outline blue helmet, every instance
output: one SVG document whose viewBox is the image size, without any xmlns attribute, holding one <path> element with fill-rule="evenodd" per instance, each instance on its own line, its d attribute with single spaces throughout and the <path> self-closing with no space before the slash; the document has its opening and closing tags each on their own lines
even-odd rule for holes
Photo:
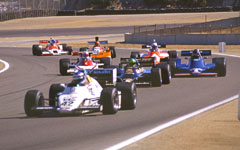
<svg viewBox="0 0 240 150">
<path fill-rule="evenodd" d="M 86 78 L 87 73 L 86 72 L 85 70 L 79 70 L 73 74 L 73 82 L 76 83 L 82 83 Z"/>
</svg>

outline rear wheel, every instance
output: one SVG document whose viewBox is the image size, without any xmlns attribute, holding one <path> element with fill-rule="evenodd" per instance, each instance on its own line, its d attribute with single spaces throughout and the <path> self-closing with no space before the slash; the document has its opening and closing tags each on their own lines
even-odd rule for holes
<svg viewBox="0 0 240 150">
<path fill-rule="evenodd" d="M 113 114 L 117 113 L 119 106 L 118 92 L 116 88 L 111 87 L 107 87 L 103 89 L 101 93 L 100 102 L 102 103 L 103 107 L 103 112 L 101 113 L 106 114 Z"/>
<path fill-rule="evenodd" d="M 178 56 L 176 49 L 175 51 L 168 51 L 169 57 L 170 58 L 177 58 Z"/>
<path fill-rule="evenodd" d="M 101 57 L 100 62 L 104 64 L 104 67 L 108 67 L 111 66 L 111 58 L 107 57 L 106 58 L 102 58 Z"/>
<path fill-rule="evenodd" d="M 131 53 L 130 58 L 139 58 L 140 56 L 140 55 L 139 51 L 134 51 L 132 52 Z"/>
<path fill-rule="evenodd" d="M 170 59 L 168 63 L 169 63 L 171 72 L 171 77 L 174 77 L 176 70 L 176 59 Z"/>
<path fill-rule="evenodd" d="M 216 72 L 219 74 L 216 76 L 220 77 L 222 77 L 226 76 L 226 59 L 224 58 L 214 58 L 213 57 L 212 62 L 216 64 Z"/>
<path fill-rule="evenodd" d="M 114 46 L 110 46 L 109 49 L 111 52 L 111 58 L 116 58 L 116 54 L 115 47 Z"/>
<path fill-rule="evenodd" d="M 43 112 L 34 110 L 34 108 L 40 106 L 44 106 L 44 97 L 42 93 L 38 90 L 31 90 L 27 92 L 25 96 L 24 104 L 24 108 L 25 112 L 28 117 L 39 117 L 42 113 Z"/>
<path fill-rule="evenodd" d="M 62 46 L 62 50 L 67 51 L 67 44 L 61 44 Z"/>
<path fill-rule="evenodd" d="M 161 63 L 163 64 L 158 64 L 157 68 L 158 67 L 161 68 L 161 73 L 163 81 L 161 82 L 164 84 L 169 84 L 171 79 L 171 74 L 170 65 L 166 63 Z"/>
<path fill-rule="evenodd" d="M 52 106 L 56 106 L 57 98 L 57 93 L 62 92 L 64 91 L 65 87 L 60 84 L 53 84 L 50 86 L 49 93 L 49 105 Z"/>
<path fill-rule="evenodd" d="M 152 81 L 152 86 L 155 87 L 160 87 L 162 85 L 162 81 L 161 70 L 160 68 L 152 68 L 151 73 L 152 79 L 151 77 Z"/>
<path fill-rule="evenodd" d="M 127 110 L 131 110 L 136 108 L 137 101 L 137 97 L 136 84 L 133 82 L 129 83 L 125 82 L 119 82 L 121 83 L 117 83 L 117 89 L 121 91 L 121 109 Z"/>
<path fill-rule="evenodd" d="M 70 63 L 70 59 L 66 58 L 62 59 L 60 59 L 59 64 L 59 68 L 61 76 L 62 75 L 67 75 L 70 73 L 67 73 L 67 71 L 69 68 Z"/>
<path fill-rule="evenodd" d="M 68 55 L 71 55 L 73 50 L 72 51 L 72 47 L 71 46 L 67 46 L 66 49 L 67 52 L 68 50 Z"/>
</svg>

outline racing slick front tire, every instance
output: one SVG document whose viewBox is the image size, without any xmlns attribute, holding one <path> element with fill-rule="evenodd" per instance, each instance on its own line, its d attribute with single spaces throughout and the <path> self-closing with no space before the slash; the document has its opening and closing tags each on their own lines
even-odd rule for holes
<svg viewBox="0 0 240 150">
<path fill-rule="evenodd" d="M 69 69 L 70 62 L 70 59 L 66 58 L 62 59 L 60 59 L 59 62 L 59 66 L 60 74 L 65 76 L 68 75 L 70 74 L 66 72 L 68 71 L 67 70 Z"/>
<path fill-rule="evenodd" d="M 166 63 L 161 63 L 163 64 L 157 64 L 159 65 L 157 67 L 161 68 L 162 82 L 164 84 L 169 84 L 171 79 L 171 72 L 170 65 Z"/>
<path fill-rule="evenodd" d="M 178 56 L 178 54 L 176 50 L 172 50 L 174 51 L 168 51 L 169 57 L 170 58 L 177 58 Z"/>
<path fill-rule="evenodd" d="M 62 92 L 64 91 L 65 87 L 60 84 L 53 84 L 50 86 L 49 93 L 49 106 L 56 106 L 56 101 L 57 103 L 56 99 L 57 101 L 57 93 Z"/>
<path fill-rule="evenodd" d="M 117 89 L 121 91 L 121 109 L 126 110 L 131 110 L 136 108 L 137 102 L 137 97 L 136 84 L 133 82 L 128 83 L 126 82 L 121 82 L 117 83 Z"/>
<path fill-rule="evenodd" d="M 112 87 L 105 87 L 107 88 L 103 88 L 102 93 L 101 91 L 100 101 L 103 106 L 103 110 L 102 113 L 105 114 L 116 114 L 119 108 L 119 104 L 118 93 L 117 89 Z"/>
<path fill-rule="evenodd" d="M 39 117 L 42 113 L 43 112 L 39 111 L 34 110 L 34 108 L 40 106 L 44 106 L 44 98 L 43 93 L 38 90 L 30 90 L 26 93 L 24 103 L 24 108 L 25 112 L 28 117 Z"/>
<path fill-rule="evenodd" d="M 161 69 L 159 68 L 152 68 L 151 73 L 151 77 L 152 81 L 150 82 L 152 82 L 152 86 L 155 87 L 160 87 L 162 84 L 162 80 Z"/>
<path fill-rule="evenodd" d="M 222 77 L 226 76 L 226 58 L 221 57 L 219 58 L 214 58 L 213 57 L 212 62 L 216 64 L 216 69 L 217 75 L 218 77 Z"/>
<path fill-rule="evenodd" d="M 111 52 L 111 58 L 116 58 L 116 54 L 115 47 L 114 46 L 110 46 L 109 49 Z"/>
<path fill-rule="evenodd" d="M 132 52 L 131 53 L 130 58 L 139 58 L 140 56 L 140 52 L 138 51 L 134 51 Z"/>
</svg>

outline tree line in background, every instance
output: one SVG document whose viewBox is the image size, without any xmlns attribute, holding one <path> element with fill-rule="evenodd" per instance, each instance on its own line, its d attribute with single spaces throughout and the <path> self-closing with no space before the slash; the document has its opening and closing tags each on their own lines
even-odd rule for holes
<svg viewBox="0 0 240 150">
<path fill-rule="evenodd" d="M 156 8 L 173 7 L 203 7 L 207 6 L 207 0 L 141 0 L 142 2 L 143 8 Z M 112 5 L 115 2 L 120 0 L 92 0 L 92 6 L 95 8 L 106 8 Z"/>
</svg>

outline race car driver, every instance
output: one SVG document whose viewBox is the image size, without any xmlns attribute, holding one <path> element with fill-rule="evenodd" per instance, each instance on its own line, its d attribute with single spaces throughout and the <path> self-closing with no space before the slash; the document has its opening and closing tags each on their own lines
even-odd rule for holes
<svg viewBox="0 0 240 150">
<path fill-rule="evenodd" d="M 59 49 L 59 48 L 55 39 L 51 38 L 50 37 L 49 44 L 47 44 L 46 49 Z"/>
<path fill-rule="evenodd" d="M 199 59 L 197 58 L 201 57 L 201 53 L 200 53 L 199 49 L 195 49 L 194 51 L 193 49 L 192 55 L 192 59 Z"/>
<path fill-rule="evenodd" d="M 127 65 L 126 65 L 125 69 L 125 73 L 127 74 L 140 73 L 142 70 L 143 69 L 139 67 L 139 65 L 138 61 L 134 58 L 130 58 Z"/>
<path fill-rule="evenodd" d="M 88 85 L 91 79 L 91 77 L 87 75 L 86 71 L 84 70 L 79 70 L 78 72 L 74 73 L 72 82 L 69 84 L 72 86 L 78 86 L 76 87 L 80 86 L 83 86 Z"/>
</svg>

